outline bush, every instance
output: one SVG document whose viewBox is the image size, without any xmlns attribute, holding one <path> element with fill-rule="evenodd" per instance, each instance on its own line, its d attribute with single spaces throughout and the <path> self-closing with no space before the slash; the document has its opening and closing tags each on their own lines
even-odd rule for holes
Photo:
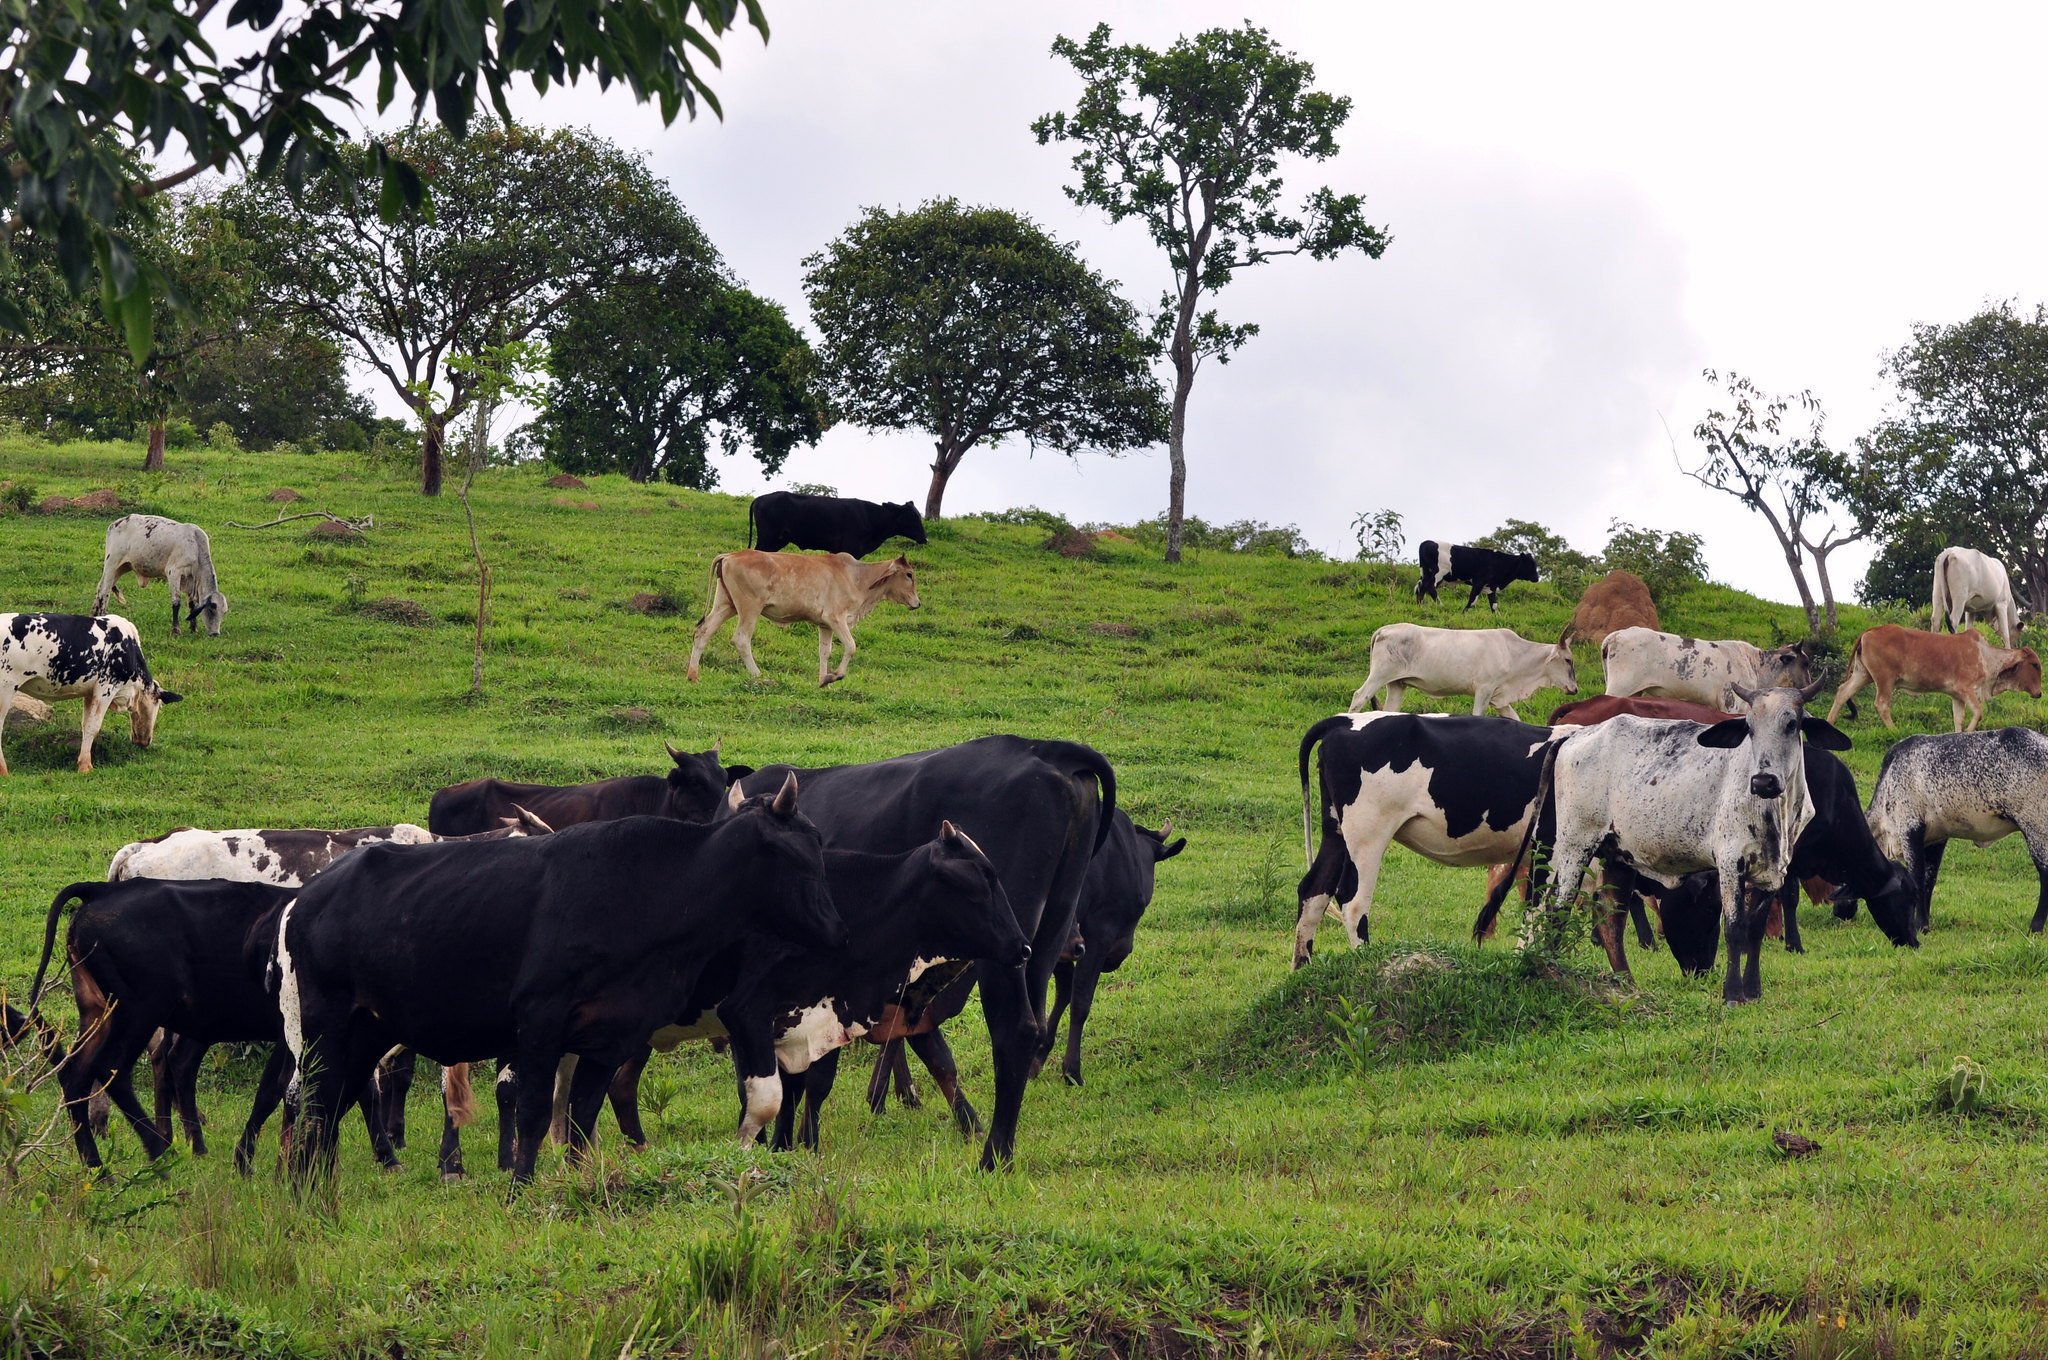
<svg viewBox="0 0 2048 1360">
<path fill-rule="evenodd" d="M 1075 528 L 1066 517 L 1056 512 L 1040 509 L 1034 505 L 998 511 L 977 512 L 963 517 L 987 523 L 1040 528 L 1052 535 Z"/>
<path fill-rule="evenodd" d="M 829 496 L 835 496 L 839 494 L 836 488 L 827 484 L 817 483 L 797 482 L 790 485 L 785 489 L 794 494 Z"/>
<path fill-rule="evenodd" d="M 188 449 L 196 447 L 202 442 L 202 437 L 192 421 L 184 417 L 174 417 L 166 422 L 164 434 L 165 447 L 172 449 Z"/>
<path fill-rule="evenodd" d="M 206 436 L 206 444 L 214 450 L 228 452 L 238 452 L 241 448 L 240 442 L 231 426 L 225 421 L 217 421 L 209 427 Z"/>
<path fill-rule="evenodd" d="M 287 440 L 280 440 L 273 443 L 270 449 L 270 453 L 298 455 L 306 451 L 297 443 Z"/>
<path fill-rule="evenodd" d="M 1309 545 L 1296 525 L 1280 526 L 1253 520 L 1243 520 L 1221 525 L 1212 525 L 1198 517 L 1188 517 L 1183 520 L 1182 538 L 1184 549 L 1216 551 L 1253 555 L 1272 555 L 1311 561 L 1325 560 L 1323 555 Z M 1149 547 L 1163 549 L 1167 536 L 1166 515 L 1162 514 L 1119 531 Z"/>
<path fill-rule="evenodd" d="M 1617 519 L 1610 523 L 1610 538 L 1601 561 L 1601 571 L 1626 570 L 1642 578 L 1661 607 L 1706 579 L 1707 572 L 1702 535 L 1678 531 L 1662 533 Z"/>
<path fill-rule="evenodd" d="M 38 490 L 32 483 L 14 483 L 0 489 L 0 503 L 4 503 L 16 513 L 26 513 L 38 500 Z"/>
</svg>

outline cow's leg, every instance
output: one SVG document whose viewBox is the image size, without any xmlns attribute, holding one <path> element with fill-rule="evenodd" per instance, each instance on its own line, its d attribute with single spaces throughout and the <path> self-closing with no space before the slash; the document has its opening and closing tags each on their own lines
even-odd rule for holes
<svg viewBox="0 0 2048 1360">
<path fill-rule="evenodd" d="M 1791 953 L 1804 953 L 1803 942 L 1798 928 L 1799 882 L 1788 877 L 1785 885 L 1780 889 L 1778 898 L 1783 924 L 1785 950 Z"/>
<path fill-rule="evenodd" d="M 1092 1008 L 1093 999 L 1102 971 L 1101 959 L 1092 954 L 1087 954 L 1074 966 L 1072 1014 L 1061 1072 L 1068 1083 L 1077 1086 L 1082 1085 L 1081 1055 L 1083 1030 Z"/>
<path fill-rule="evenodd" d="M 406 1148 L 406 1116 L 410 1090 L 416 1078 L 417 1056 L 411 1048 L 404 1048 L 394 1054 L 388 1054 L 379 1062 L 378 1073 L 379 1108 L 387 1139 L 394 1150 Z"/>
<path fill-rule="evenodd" d="M 1744 914 L 1743 887 L 1737 866 L 1731 862 L 1718 866 L 1723 934 L 1728 950 L 1727 970 L 1724 980 L 1724 1004 L 1739 1004 L 1748 999 L 1744 993 L 1743 964 L 1751 933 L 1751 923 Z"/>
<path fill-rule="evenodd" d="M 713 591 L 713 600 L 707 612 L 699 621 L 695 630 L 692 647 L 686 670 L 686 678 L 693 683 L 697 681 L 702 655 L 709 641 L 725 621 L 733 617 L 736 611 L 729 593 L 721 583 L 715 583 Z"/>
<path fill-rule="evenodd" d="M 980 1117 L 966 1097 L 960 1082 L 955 1058 L 941 1031 L 935 1028 L 925 1033 L 913 1036 L 908 1041 L 933 1078 L 953 1115 L 956 1127 L 963 1137 L 972 1137 L 981 1130 Z"/>
<path fill-rule="evenodd" d="M 1609 962 L 1611 972 L 1618 977 L 1633 977 L 1626 955 L 1623 912 L 1618 902 L 1618 889 L 1606 885 L 1596 894 L 1593 911 L 1595 935 Z"/>
<path fill-rule="evenodd" d="M 569 1124 L 568 1158 L 578 1164 L 586 1159 L 594 1145 L 597 1120 L 617 1070 L 614 1064 L 586 1055 L 580 1058 L 571 1081 L 567 1101 Z"/>
<path fill-rule="evenodd" d="M 1475 581 L 1471 587 L 1471 591 L 1463 612 L 1469 612 L 1485 588 L 1481 583 Z"/>
<path fill-rule="evenodd" d="M 568 1146 L 571 1136 L 569 1109 L 569 1095 L 575 1072 L 580 1062 L 578 1055 L 566 1054 L 559 1061 L 554 1075 L 551 1096 L 551 1116 L 548 1139 L 557 1146 Z"/>
<path fill-rule="evenodd" d="M 170 599 L 171 633 L 174 637 L 178 635 L 179 629 L 179 592 L 175 584 L 168 584 L 168 592 Z"/>
<path fill-rule="evenodd" d="M 1353 948 L 1363 947 L 1369 940 L 1369 913 L 1383 856 L 1392 839 L 1393 828 L 1372 827 L 1361 831 L 1354 837 L 1346 833 L 1345 844 L 1349 860 L 1356 870 L 1356 890 L 1354 896 L 1341 904 L 1340 913 Z"/>
<path fill-rule="evenodd" d="M 832 631 L 840 643 L 841 653 L 839 666 L 832 678 L 834 682 L 847 678 L 851 660 L 857 649 L 849 624 L 844 618 L 833 620 Z M 828 682 L 821 677 L 821 687 Z"/>
<path fill-rule="evenodd" d="M 1748 906 L 1751 922 L 1748 934 L 1748 949 L 1744 962 L 1743 996 L 1745 1001 L 1760 1000 L 1760 961 L 1764 935 L 1764 919 L 1770 910 L 1771 896 L 1744 886 L 1743 893 L 1752 899 Z"/>
<path fill-rule="evenodd" d="M 733 634 L 733 642 L 751 678 L 760 679 L 762 673 L 755 659 L 752 647 L 752 641 L 760 616 L 756 614 L 751 616 L 741 615 L 736 623 Z"/>
<path fill-rule="evenodd" d="M 1034 1060 L 1034 1079 L 1042 1067 L 1045 1060 L 1057 1044 L 1061 1021 L 1069 1002 L 1075 969 L 1075 962 L 1064 958 L 1055 965 L 1053 976 L 1053 996 Z"/>
<path fill-rule="evenodd" d="M 1380 708 L 1379 696 L 1381 690 L 1388 688 L 1388 682 L 1377 667 L 1369 667 L 1366 679 L 1354 692 L 1347 711 L 1358 712 Z M 1388 711 L 1398 711 L 1399 706 L 1398 701 L 1388 704 Z"/>
<path fill-rule="evenodd" d="M 282 1098 L 293 1069 L 290 1052 L 283 1043 L 273 1045 L 254 1093 L 251 1109 L 243 1131 L 235 1146 L 234 1159 L 236 1170 L 245 1177 L 251 1173 L 255 1148 L 261 1129 Z"/>
<path fill-rule="evenodd" d="M 352 1015 L 340 1023 L 323 1026 L 308 1022 L 308 1012 L 315 1010 L 302 996 L 301 1008 L 304 1051 L 300 1085 L 300 1109 L 293 1138 L 292 1177 L 301 1184 L 314 1175 L 331 1176 L 335 1168 L 340 1120 L 351 1107 L 361 1105 L 373 1131 L 373 1146 L 380 1147 L 380 1162 L 390 1149 L 380 1121 L 375 1117 L 376 1099 L 369 1089 L 381 1058 L 392 1046 L 378 1024 L 362 1015 Z"/>
<path fill-rule="evenodd" d="M 609 1102 L 621 1132 L 628 1144 L 636 1151 L 645 1150 L 647 1143 L 638 1105 L 638 1089 L 641 1077 L 652 1053 L 652 1047 L 642 1046 L 615 1071 L 608 1093 Z"/>
<path fill-rule="evenodd" d="M 904 1051 L 905 1039 L 891 1038 L 881 1043 L 870 1075 L 868 1101 L 872 1114 L 881 1115 L 886 1108 L 891 1076 L 897 1064 L 902 1063 L 907 1067 Z"/>
<path fill-rule="evenodd" d="M 1010 1166 L 1014 1160 L 1015 1134 L 1028 1077 L 1030 1057 L 1039 1029 L 1031 994 L 1022 969 L 998 967 L 984 963 L 978 966 L 985 1019 L 989 1033 L 996 1089 L 989 1131 L 980 1160 L 984 1171 Z"/>
<path fill-rule="evenodd" d="M 103 1166 L 92 1131 L 89 1109 L 94 1095 L 107 1093 L 132 1126 L 152 1162 L 168 1150 L 169 1142 L 144 1115 L 129 1083 L 128 1071 L 142 1052 L 154 1027 L 130 1022 L 123 1017 L 120 1005 L 88 1012 L 81 1006 L 80 1040 L 58 1070 L 59 1085 L 72 1121 L 74 1142 L 86 1167 L 97 1170 Z"/>
<path fill-rule="evenodd" d="M 921 1097 L 913 1080 L 907 1047 L 899 1042 L 892 1050 L 891 1073 L 895 1097 L 907 1109 L 921 1109 Z"/>
<path fill-rule="evenodd" d="M 92 752 L 94 742 L 111 704 L 111 695 L 102 685 L 84 695 L 80 726 L 80 743 L 77 761 L 78 773 L 88 773 L 93 769 Z"/>
<path fill-rule="evenodd" d="M 4 735 L 5 726 L 13 704 L 15 691 L 13 686 L 0 683 L 0 735 Z M 9 773 L 4 754 L 4 743 L 0 743 L 0 777 L 6 777 Z"/>
<path fill-rule="evenodd" d="M 173 1108 L 176 1102 L 173 1078 L 169 1069 L 172 1057 L 171 1050 L 176 1038 L 160 1028 L 152 1037 L 145 1050 L 151 1065 L 154 1122 L 159 1134 L 168 1145 L 173 1139 Z"/>
<path fill-rule="evenodd" d="M 1498 587 L 1489 587 L 1487 593 L 1489 604 L 1490 612 L 1497 614 L 1498 610 L 1498 601 L 1499 591 Z"/>
<path fill-rule="evenodd" d="M 1350 862 L 1343 838 L 1326 826 L 1316 857 L 1298 886 L 1298 914 L 1293 966 L 1298 969 L 1306 964 L 1313 955 L 1315 937 L 1333 896 L 1339 889 L 1346 868 Z"/>
<path fill-rule="evenodd" d="M 770 1018 L 750 1008 L 720 1006 L 718 1015 L 728 1030 L 729 1044 L 742 1112 L 737 1127 L 738 1140 L 743 1148 L 764 1140 L 775 1126 L 783 1105 L 784 1085 L 775 1054 Z"/>
<path fill-rule="evenodd" d="M 814 1152 L 818 1149 L 822 1105 L 828 1097 L 835 1082 L 841 1050 L 835 1049 L 816 1060 L 806 1075 L 804 1106 L 797 1133 L 798 1140 L 805 1147 Z"/>
<path fill-rule="evenodd" d="M 1874 682 L 1876 693 L 1875 703 L 1879 714 L 1887 729 L 1896 730 L 1896 725 L 1893 719 L 1891 707 L 1893 694 L 1893 684 L 1888 678 L 1877 678 Z"/>
<path fill-rule="evenodd" d="M 1538 881 L 1539 870 L 1531 866 L 1531 900 L 1540 905 L 1525 911 L 1520 936 L 1520 948 L 1527 949 L 1537 942 L 1538 928 L 1546 928 L 1549 922 L 1564 920 L 1577 897 L 1590 864 L 1590 848 L 1564 848 L 1554 848 L 1547 885 Z"/>
<path fill-rule="evenodd" d="M 522 1045 L 514 1059 L 514 1068 L 525 1076 L 516 1082 L 515 1113 L 516 1134 L 511 1172 L 515 1186 L 531 1183 L 539 1149 L 546 1137 L 552 1116 L 553 1086 L 548 1075 L 556 1071 L 562 1054 L 552 1043 L 529 1042 Z"/>
<path fill-rule="evenodd" d="M 1827 720 L 1832 724 L 1838 720 L 1845 706 L 1853 710 L 1853 697 L 1871 682 L 1871 675 L 1863 662 L 1860 652 L 1852 652 L 1851 662 L 1847 673 L 1838 687 Z"/>
<path fill-rule="evenodd" d="M 123 565 L 117 559 L 108 561 L 104 564 L 102 577 L 97 588 L 92 612 L 96 617 L 106 614 L 106 603 L 110 593 L 119 596 L 123 605 L 127 603 L 118 588 L 119 578 L 123 570 Z"/>
<path fill-rule="evenodd" d="M 494 1089 L 499 1118 L 498 1141 L 498 1170 L 510 1171 L 513 1164 L 516 1141 L 516 1102 L 518 1087 L 517 1073 L 509 1059 L 499 1059 Z"/>
<path fill-rule="evenodd" d="M 769 1142 L 772 1151 L 790 1151 L 795 1145 L 795 1128 L 797 1115 L 807 1093 L 809 1072 L 792 1072 L 784 1068 L 780 1073 L 781 1098 Z"/>
<path fill-rule="evenodd" d="M 1931 925 L 1931 903 L 1938 877 L 1948 845 L 1948 841 L 1938 841 L 1925 846 L 1923 853 L 1923 869 L 1921 875 L 1921 909 L 1920 929 L 1925 932 Z"/>
<path fill-rule="evenodd" d="M 830 673 L 830 660 L 833 635 L 830 629 L 824 625 L 818 625 L 819 663 L 818 667 L 819 683 L 820 688 L 828 686 L 833 679 Z"/>
<path fill-rule="evenodd" d="M 441 1082 L 443 1110 L 443 1129 L 437 1156 L 437 1166 L 443 1181 L 460 1180 L 466 1175 L 461 1152 L 460 1129 L 474 1119 L 476 1111 L 471 1083 L 471 1069 L 467 1063 L 443 1066 Z"/>
<path fill-rule="evenodd" d="M 203 1132 L 203 1122 L 196 1103 L 196 1090 L 200 1069 L 210 1045 L 181 1036 L 166 1036 L 168 1051 L 166 1065 L 170 1091 L 188 1142 L 195 1156 L 204 1156 L 207 1150 Z"/>
</svg>

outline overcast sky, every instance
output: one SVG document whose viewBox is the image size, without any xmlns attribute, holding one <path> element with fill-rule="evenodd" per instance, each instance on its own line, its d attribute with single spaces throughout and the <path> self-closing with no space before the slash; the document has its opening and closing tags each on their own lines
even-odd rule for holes
<svg viewBox="0 0 2048 1360">
<path fill-rule="evenodd" d="M 1468 540 L 1511 516 L 1538 519 L 1597 551 L 1613 518 L 1704 533 L 1715 578 L 1788 600 L 1789 578 L 1762 521 L 1677 475 L 1667 424 L 1683 455 L 1709 396 L 1702 367 L 1741 370 L 1772 390 L 1813 389 L 1839 442 L 1868 428 L 1887 400 L 1878 365 L 1915 322 L 1961 320 L 1988 299 L 2048 297 L 2038 93 L 2048 7 L 1672 6 L 1381 5 L 1263 4 L 1254 18 L 1355 105 L 1334 161 L 1288 167 L 1289 190 L 1359 191 L 1394 241 L 1381 261 L 1284 259 L 1241 274 L 1216 305 L 1263 330 L 1228 366 L 1205 364 L 1194 388 L 1188 438 L 1190 514 L 1297 523 L 1319 548 L 1350 557 L 1353 514 L 1388 506 L 1405 516 L 1409 539 Z M 1022 211 L 1078 249 L 1146 309 L 1169 280 L 1164 262 L 1135 222 L 1117 226 L 1066 201 L 1070 150 L 1035 145 L 1032 118 L 1073 104 L 1079 83 L 1048 47 L 1106 20 L 1119 40 L 1163 46 L 1180 34 L 1245 21 L 1242 4 L 1003 4 L 766 0 L 773 40 L 735 33 L 712 80 L 726 114 L 667 127 L 623 92 L 583 87 L 523 101 L 520 115 L 545 124 L 579 124 L 646 153 L 744 279 L 807 324 L 799 263 L 871 205 L 908 206 L 941 194 Z M 1029 458 L 1022 443 L 973 451 L 951 483 L 949 513 L 1035 503 L 1081 520 L 1134 520 L 1164 509 L 1166 454 Z M 931 451 L 924 438 L 841 428 L 791 458 L 774 484 L 825 482 L 848 494 L 922 501 Z M 723 489 L 751 492 L 765 483 L 746 459 L 720 463 Z M 1861 553 L 1836 568 L 1845 596 L 1862 569 Z"/>
</svg>

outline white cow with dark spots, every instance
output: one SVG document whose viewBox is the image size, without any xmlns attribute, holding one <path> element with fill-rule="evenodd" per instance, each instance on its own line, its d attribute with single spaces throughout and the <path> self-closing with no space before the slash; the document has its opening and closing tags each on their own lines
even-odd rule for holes
<svg viewBox="0 0 2048 1360">
<path fill-rule="evenodd" d="M 94 613 L 104 612 L 109 594 L 128 604 L 119 587 L 120 576 L 132 571 L 141 587 L 159 579 L 167 582 L 171 603 L 171 633 L 178 634 L 180 600 L 187 606 L 187 627 L 195 633 L 203 614 L 209 635 L 220 635 L 228 600 L 219 590 L 207 535 L 199 526 L 152 515 L 129 515 L 111 522 L 106 533 L 102 575 L 95 598 Z"/>
<path fill-rule="evenodd" d="M 1379 708 L 1382 695 L 1386 710 L 1399 712 L 1409 687 L 1433 696 L 1472 694 L 1474 715 L 1483 715 L 1489 710 L 1519 721 L 1514 705 L 1546 687 L 1558 688 L 1568 695 L 1577 693 L 1576 675 L 1570 648 L 1571 630 L 1568 626 L 1555 645 L 1526 640 L 1511 629 L 1447 629 L 1399 622 L 1378 628 L 1371 639 L 1369 675 L 1351 699 L 1351 712 Z"/>
<path fill-rule="evenodd" d="M 1804 642 L 1766 650 L 1741 640 L 1704 640 L 1634 626 L 1611 633 L 1601 647 L 1608 695 L 1657 697 L 1698 703 L 1727 712 L 1740 711 L 1732 687 L 1764 688 L 1807 685 L 1812 679 L 1809 650 Z"/>
<path fill-rule="evenodd" d="M 2011 727 L 1985 732 L 1920 735 L 1901 740 L 1885 756 L 1868 814 L 1871 830 L 1886 857 L 1907 867 L 1917 881 L 1919 925 L 1928 926 L 1932 895 L 1948 843 L 1960 839 L 1984 846 L 2016 832 L 2023 837 L 2040 883 L 2040 898 L 2029 930 L 2039 933 L 2048 925 L 2048 737 L 2025 728 Z"/>
<path fill-rule="evenodd" d="M 130 715 L 132 741 L 139 747 L 150 747 L 162 705 L 181 701 L 181 695 L 162 689 L 152 676 L 142 652 L 137 629 L 129 620 L 117 615 L 86 616 L 45 613 L 0 613 L 0 732 L 19 692 L 41 700 L 78 698 L 83 701 L 77 769 L 81 774 L 92 771 L 92 746 L 108 712 L 125 709 Z M 9 773 L 3 752 L 0 748 L 0 777 Z"/>
</svg>

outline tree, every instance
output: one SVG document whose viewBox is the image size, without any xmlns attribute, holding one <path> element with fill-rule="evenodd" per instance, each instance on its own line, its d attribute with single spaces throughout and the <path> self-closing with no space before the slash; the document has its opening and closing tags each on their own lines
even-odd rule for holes
<svg viewBox="0 0 2048 1360">
<path fill-rule="evenodd" d="M 1299 253 L 1324 261 L 1350 248 L 1379 259 L 1392 238 L 1363 219 L 1363 196 L 1316 188 L 1297 217 L 1282 209 L 1279 159 L 1284 154 L 1321 162 L 1337 154 L 1336 133 L 1350 116 L 1351 100 L 1312 90 L 1313 66 L 1278 48 L 1262 28 L 1212 29 L 1160 52 L 1138 45 L 1112 46 L 1109 25 L 1101 24 L 1083 45 L 1061 36 L 1051 48 L 1087 82 L 1075 111 L 1046 114 L 1031 125 L 1039 143 L 1074 141 L 1079 184 L 1065 189 L 1072 202 L 1103 209 L 1113 222 L 1137 217 L 1167 256 L 1175 284 L 1160 300 L 1152 334 L 1165 347 L 1175 373 L 1169 431 L 1170 475 L 1166 560 L 1180 561 L 1186 480 L 1185 437 L 1188 400 L 1201 360 L 1212 356 L 1223 364 L 1259 329 L 1255 324 L 1227 324 L 1201 301 L 1226 286 L 1240 269 Z"/>
<path fill-rule="evenodd" d="M 1831 519 L 1816 537 L 1812 522 L 1828 513 L 1835 498 L 1855 498 L 1852 464 L 1825 444 L 1821 406 L 1809 391 L 1790 397 L 1764 395 L 1748 378 L 1727 374 L 1728 410 L 1711 409 L 1693 429 L 1707 453 L 1697 468 L 1678 463 L 1681 471 L 1702 485 L 1731 496 L 1763 516 L 1777 540 L 1813 633 L 1837 626 L 1837 610 L 1826 560 L 1833 550 L 1868 536 L 1869 528 L 1852 515 L 1846 531 Z M 1810 553 L 1822 601 L 1817 605 L 1805 569 Z M 1711 382 L 1722 383 L 1723 376 L 1710 368 L 1703 375 Z"/>
<path fill-rule="evenodd" d="M 2038 305 L 2029 316 L 2007 300 L 1953 325 L 1916 324 L 1910 344 L 1887 356 L 1884 373 L 1897 384 L 1900 408 L 1857 444 L 1856 482 L 1882 541 L 1891 544 L 1914 534 L 1956 542 L 1955 527 L 1967 526 L 1977 547 L 2000 558 L 2019 580 L 2019 600 L 2029 613 L 2048 613 L 2048 309 Z"/>
<path fill-rule="evenodd" d="M 1702 535 L 1678 531 L 1663 533 L 1615 519 L 1609 526 L 1610 536 L 1598 565 L 1601 571 L 1626 570 L 1644 581 L 1654 599 L 1668 601 L 1708 576 Z"/>
<path fill-rule="evenodd" d="M 934 439 L 935 454 L 924 514 L 937 518 L 948 481 L 970 449 L 1015 435 L 1072 457 L 1085 449 L 1114 452 L 1158 442 L 1166 433 L 1166 410 L 1133 309 L 1067 246 L 1015 213 L 941 198 L 904 213 L 872 208 L 840 237 L 804 261 L 806 295 L 821 339 L 821 376 L 828 401 L 837 417 L 871 428 L 923 430 Z"/>
<path fill-rule="evenodd" d="M 815 357 L 782 308 L 728 279 L 707 241 L 695 233 L 695 249 L 680 251 L 666 273 L 633 276 L 571 305 L 551 347 L 551 382 L 535 434 L 548 459 L 569 472 L 623 472 L 639 483 L 660 477 L 671 483 L 708 491 L 718 482 L 707 455 L 714 443 L 728 457 L 748 448 L 766 474 L 777 472 L 793 447 L 814 443 L 830 425 L 822 399 L 815 390 Z"/>
<path fill-rule="evenodd" d="M 369 400 L 350 388 L 343 351 L 332 338 L 255 310 L 221 342 L 197 354 L 177 387 L 181 406 L 201 431 L 225 422 L 243 447 L 262 450 L 281 442 L 339 447 L 361 446 L 361 434 L 346 428 L 350 423 L 365 432 L 376 417 Z"/>
<path fill-rule="evenodd" d="M 509 125 L 478 129 L 462 140 L 430 127 L 395 134 L 389 145 L 418 169 L 434 193 L 432 211 L 406 211 L 387 223 L 364 191 L 375 170 L 368 152 L 349 148 L 297 200 L 275 183 L 247 182 L 224 195 L 257 251 L 279 318 L 337 337 L 388 381 L 420 421 L 422 494 L 440 494 L 445 428 L 475 399 L 478 369 L 450 362 L 539 336 L 570 306 L 631 270 L 645 267 L 678 233 L 682 208 L 638 158 L 591 134 L 573 130 L 546 132 Z"/>
<path fill-rule="evenodd" d="M 395 102 L 402 82 L 417 121 L 431 96 L 437 123 L 458 137 L 468 132 L 480 91 L 509 123 L 507 93 L 522 76 L 540 91 L 585 75 L 624 83 L 639 101 L 657 100 L 665 123 L 702 101 L 716 113 L 720 109 L 696 62 L 719 63 L 714 43 L 744 15 L 765 39 L 768 28 L 758 0 L 565 0 L 507 6 L 498 0 L 375 0 L 238 1 L 223 16 L 238 56 L 220 58 L 201 25 L 216 16 L 217 0 L 94 0 L 76 3 L 12 0 L 0 61 L 0 277 L 22 232 L 47 238 L 70 292 L 79 296 L 96 275 L 101 308 L 140 364 L 152 347 L 153 299 L 173 295 L 173 282 L 136 249 L 130 222 L 152 196 L 207 172 L 243 165 L 294 190 L 343 159 L 375 183 L 386 220 L 421 200 L 422 184 L 401 148 L 348 147 L 348 132 L 336 118 L 359 107 L 349 86 L 374 66 L 380 114 Z M 0 327 L 24 332 L 30 319 L 11 292 L 0 288 Z"/>
</svg>

